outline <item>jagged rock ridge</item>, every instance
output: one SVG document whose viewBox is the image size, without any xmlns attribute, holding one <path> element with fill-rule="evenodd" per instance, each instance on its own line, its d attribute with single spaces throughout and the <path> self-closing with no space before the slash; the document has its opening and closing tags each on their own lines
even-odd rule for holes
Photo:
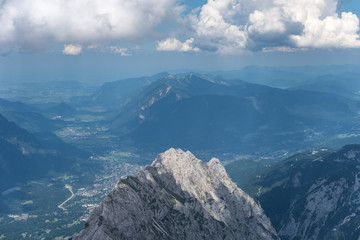
<svg viewBox="0 0 360 240">
<path fill-rule="evenodd" d="M 129 177 L 119 182 L 116 187 L 95 210 L 85 225 L 85 229 L 76 235 L 73 239 L 279 239 L 273 227 L 261 208 L 252 198 L 240 189 L 232 182 L 219 160 L 214 158 L 207 164 L 198 159 L 191 153 L 180 150 L 170 149 L 157 157 L 153 163 L 144 170 L 139 172 L 136 177 Z"/>
</svg>

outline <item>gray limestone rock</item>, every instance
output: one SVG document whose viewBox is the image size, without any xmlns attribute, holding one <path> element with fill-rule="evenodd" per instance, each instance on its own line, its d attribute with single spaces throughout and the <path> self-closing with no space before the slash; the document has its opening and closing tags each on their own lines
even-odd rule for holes
<svg viewBox="0 0 360 240">
<path fill-rule="evenodd" d="M 265 215 L 262 209 L 251 197 L 236 186 L 229 177 L 218 159 L 213 158 L 210 162 L 206 163 L 197 159 L 191 152 L 184 152 L 179 149 L 170 149 L 164 153 L 159 154 L 153 163 L 144 170 L 139 172 L 136 177 L 132 177 L 119 181 L 116 187 L 94 211 L 82 231 L 74 236 L 73 239 L 174 239 L 192 239 L 196 240 L 203 239 L 279 239 L 269 220 Z"/>
</svg>

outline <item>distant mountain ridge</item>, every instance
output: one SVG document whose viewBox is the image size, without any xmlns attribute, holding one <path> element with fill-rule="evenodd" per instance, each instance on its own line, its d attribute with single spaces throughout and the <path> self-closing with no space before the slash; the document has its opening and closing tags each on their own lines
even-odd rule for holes
<svg viewBox="0 0 360 240">
<path fill-rule="evenodd" d="M 170 74 L 164 72 L 163 73 L 159 73 L 152 76 L 146 77 L 132 78 L 110 82 L 103 84 L 99 89 L 89 96 L 86 96 L 73 98 L 71 102 L 75 105 L 77 105 L 83 108 L 102 108 L 105 110 L 109 110 L 114 111 L 121 109 L 130 99 L 134 95 L 139 92 L 140 89 L 148 85 L 162 77 Z"/>
<path fill-rule="evenodd" d="M 0 191 L 4 191 L 7 188 L 13 187 L 27 180 L 45 176 L 49 170 L 66 171 L 72 167 L 77 158 L 84 159 L 88 157 L 88 153 L 63 142 L 53 134 L 49 133 L 43 133 L 33 134 L 19 127 L 14 123 L 10 122 L 0 114 Z"/>
<path fill-rule="evenodd" d="M 77 112 L 75 108 L 64 102 L 62 102 L 58 104 L 45 110 L 46 113 L 49 114 L 53 115 L 53 117 L 59 116 L 64 117 L 64 116 L 67 117 L 74 115 Z"/>
<path fill-rule="evenodd" d="M 152 105 L 172 94 L 176 96 L 177 101 L 193 96 L 212 94 L 223 95 L 236 95 L 239 91 L 238 89 L 232 88 L 225 82 L 217 82 L 214 80 L 204 76 L 199 76 L 194 74 L 190 74 L 182 77 L 170 75 L 161 78 L 141 89 L 140 93 L 133 97 L 125 106 L 122 112 L 112 120 L 111 125 L 114 129 L 118 129 L 122 131 L 124 125 L 130 122 L 135 121 L 141 122 L 143 121 Z M 129 131 L 127 128 L 125 131 Z"/>
<path fill-rule="evenodd" d="M 4 116 L 9 120 L 16 123 L 19 126 L 33 133 L 36 132 L 50 132 L 62 126 L 62 122 L 58 121 L 54 121 L 48 118 L 43 115 L 41 110 L 38 109 L 18 101 L 16 102 L 9 101 L 4 99 L 0 99 L 0 113 Z"/>
<path fill-rule="evenodd" d="M 16 186 L 16 184 L 32 176 L 37 176 L 42 175 L 44 170 L 49 168 L 51 163 L 45 160 L 46 151 L 34 136 L 28 133 L 27 131 L 20 128 L 13 123 L 8 122 L 1 114 L 0 117 L 0 187 L 2 192 L 7 188 Z M 47 154 L 51 154 L 49 151 Z"/>
<path fill-rule="evenodd" d="M 146 151 L 162 151 L 172 146 L 199 151 L 215 150 L 219 151 L 242 152 L 246 149 L 250 152 L 258 151 L 258 144 L 262 146 L 261 152 L 274 151 L 284 149 L 296 149 L 300 146 L 305 148 L 315 143 L 320 143 L 356 127 L 357 123 L 359 106 L 357 102 L 342 96 L 325 92 L 317 92 L 302 90 L 288 90 L 247 83 L 240 80 L 211 79 L 209 77 L 193 74 L 182 76 L 165 76 L 144 87 L 126 103 L 122 110 L 108 125 L 111 130 L 118 133 L 123 144 L 135 146 Z M 200 139 L 206 138 L 207 142 Z"/>
<path fill-rule="evenodd" d="M 218 159 L 213 159 L 207 164 L 197 159 L 189 152 L 185 152 L 181 150 L 170 149 L 164 153 L 160 154 L 153 163 L 144 170 L 139 172 L 136 177 L 130 177 L 119 181 L 116 187 L 94 211 L 85 225 L 85 229 L 72 239 L 184 239 L 190 240 L 207 239 L 273 239 L 279 239 L 270 222 L 264 214 L 260 206 L 250 197 L 233 183 L 220 163 Z"/>
<path fill-rule="evenodd" d="M 337 75 L 329 74 L 318 77 L 315 79 L 304 83 L 300 85 L 293 88 L 294 89 L 301 89 L 310 91 L 325 92 L 332 93 L 344 96 L 350 98 L 358 100 L 360 99 L 360 87 L 359 74 L 352 73 L 348 73 L 343 75 Z"/>
<path fill-rule="evenodd" d="M 343 65 L 313 66 L 309 65 L 305 66 L 287 66 L 289 67 L 281 66 L 261 66 L 251 65 L 238 70 L 222 71 L 209 72 L 207 75 L 213 78 L 220 77 L 228 79 L 241 79 L 247 82 L 285 89 L 292 88 L 316 81 L 316 78 L 326 75 L 337 75 L 341 80 L 341 76 L 345 76 L 345 78 L 357 76 L 360 74 L 359 65 Z"/>
</svg>

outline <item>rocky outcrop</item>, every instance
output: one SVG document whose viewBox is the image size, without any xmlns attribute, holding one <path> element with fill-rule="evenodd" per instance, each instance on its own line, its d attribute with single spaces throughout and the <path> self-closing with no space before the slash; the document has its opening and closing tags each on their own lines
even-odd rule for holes
<svg viewBox="0 0 360 240">
<path fill-rule="evenodd" d="M 265 215 L 261 207 L 247 194 L 240 189 L 232 182 L 219 160 L 214 158 L 207 164 L 197 158 L 191 153 L 180 150 L 170 149 L 157 157 L 153 163 L 144 170 L 139 172 L 136 177 L 132 177 L 119 181 L 116 187 L 94 211 L 85 225 L 85 229 L 73 237 L 76 239 L 197 239 L 279 239 L 269 220 Z"/>
<path fill-rule="evenodd" d="M 302 188 L 303 194 L 298 194 L 291 200 L 290 204 L 289 215 L 283 219 L 283 224 L 279 230 L 279 235 L 284 239 L 324 240 L 329 239 L 360 239 L 359 221 L 360 221 L 360 165 L 340 170 L 338 174 L 318 179 L 311 185 L 307 188 Z"/>
<path fill-rule="evenodd" d="M 284 240 L 320 240 L 339 239 L 360 240 L 360 145 L 348 145 L 337 151 L 323 149 L 318 151 L 310 151 L 294 155 L 283 161 L 276 164 L 262 176 L 260 181 L 256 187 L 266 186 L 269 190 L 261 195 L 259 199 L 267 214 L 271 220 L 273 225 L 277 230 L 280 237 Z"/>
</svg>

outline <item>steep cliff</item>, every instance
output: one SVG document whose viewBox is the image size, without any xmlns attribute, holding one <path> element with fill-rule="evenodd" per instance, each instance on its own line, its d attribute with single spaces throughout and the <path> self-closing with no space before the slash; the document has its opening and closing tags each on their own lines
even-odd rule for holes
<svg viewBox="0 0 360 240">
<path fill-rule="evenodd" d="M 253 185 L 258 187 L 259 199 L 267 215 L 271 220 L 273 225 L 277 230 L 280 237 L 285 240 L 290 239 L 294 240 L 299 239 L 307 240 L 352 239 L 356 240 L 360 239 L 360 145 L 348 145 L 337 151 L 322 149 L 295 154 L 287 159 L 272 166 L 267 173 L 262 175 L 256 184 L 255 180 Z"/>
<path fill-rule="evenodd" d="M 273 227 L 261 208 L 251 197 L 236 186 L 231 180 L 218 160 L 214 158 L 207 164 L 197 159 L 192 153 L 174 149 L 170 149 L 157 157 L 153 163 L 144 170 L 138 173 L 136 177 L 129 177 L 119 182 L 116 187 L 94 211 L 85 225 L 85 229 L 74 236 L 74 239 L 217 239 L 279 239 Z"/>
</svg>

